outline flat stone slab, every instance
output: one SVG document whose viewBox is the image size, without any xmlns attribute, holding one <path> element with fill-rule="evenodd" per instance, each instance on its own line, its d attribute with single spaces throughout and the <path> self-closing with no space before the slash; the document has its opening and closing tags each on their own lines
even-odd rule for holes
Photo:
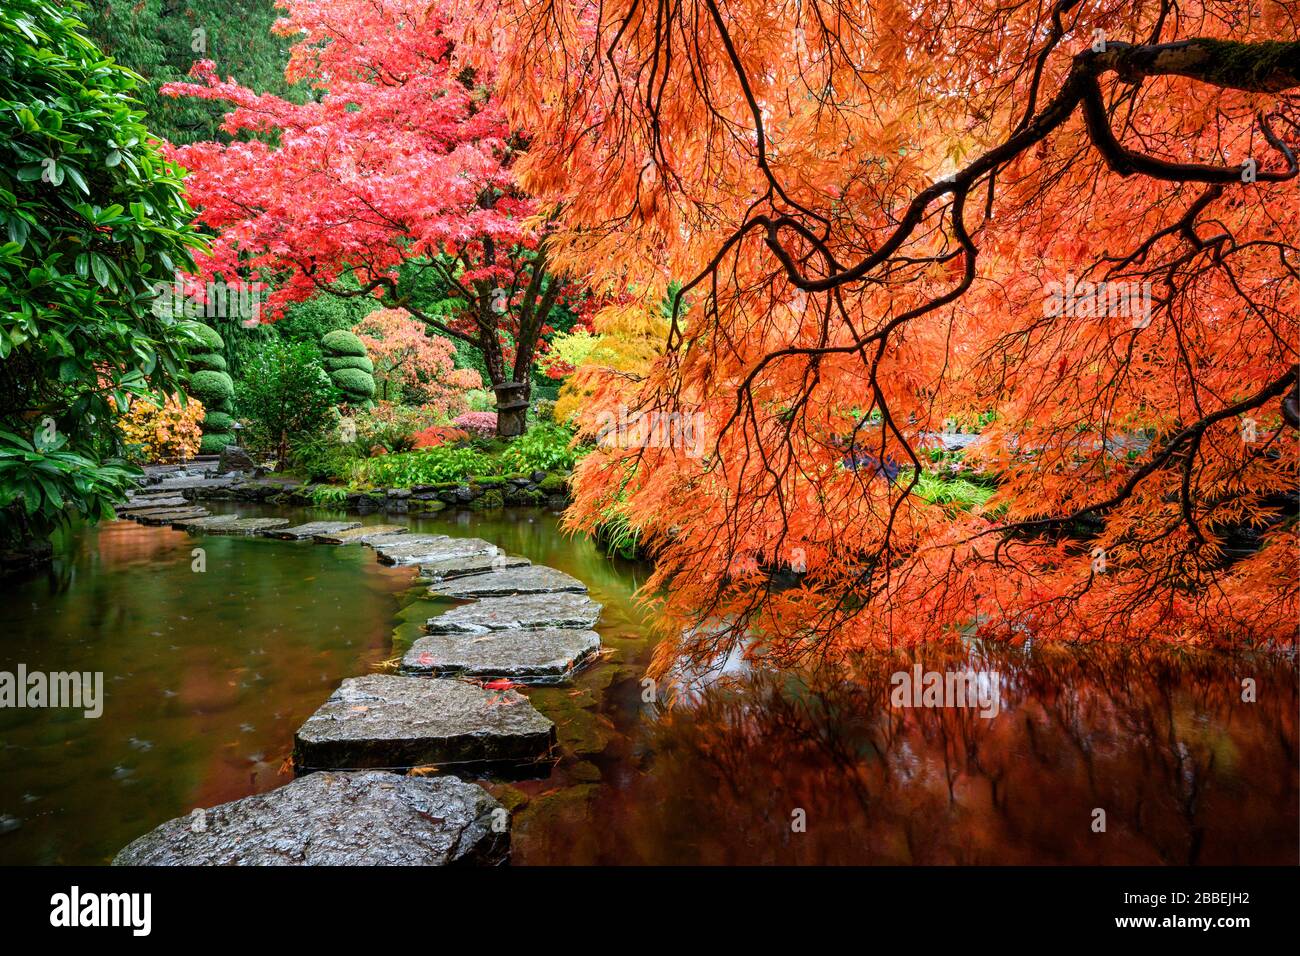
<svg viewBox="0 0 1300 956">
<path fill-rule="evenodd" d="M 203 507 L 193 502 L 187 501 L 180 505 L 173 505 L 136 509 L 127 516 L 134 520 L 142 520 L 146 518 L 193 512 Z"/>
<path fill-rule="evenodd" d="M 216 523 L 206 526 L 200 529 L 212 534 L 249 535 L 256 535 L 264 531 L 289 525 L 289 520 L 280 518 L 237 518 L 236 520 Z"/>
<path fill-rule="evenodd" d="M 169 525 L 176 521 L 197 519 L 211 515 L 206 508 L 192 506 L 188 508 L 172 509 L 165 512 L 155 512 L 138 514 L 131 517 L 146 525 Z"/>
<path fill-rule="evenodd" d="M 436 584 L 428 588 L 431 595 L 450 598 L 468 599 L 516 594 L 536 594 L 565 592 L 586 593 L 587 587 L 583 582 L 563 572 L 544 566 L 526 566 L 517 568 L 505 568 Z"/>
<path fill-rule="evenodd" d="M 421 577 L 437 582 L 513 568 L 527 567 L 532 563 L 524 557 L 506 555 L 500 552 L 494 555 L 484 552 L 481 553 L 430 560 L 419 565 L 419 573 Z"/>
<path fill-rule="evenodd" d="M 420 564 L 452 557 L 461 557 L 473 554 L 496 555 L 500 550 L 496 545 L 479 538 L 452 538 L 443 536 L 440 540 L 411 544 L 386 545 L 376 550 L 382 563 L 395 565 Z"/>
<path fill-rule="evenodd" d="M 483 788 L 453 776 L 414 777 L 371 771 L 359 773 L 320 773 L 302 777 L 282 787 L 168 821 L 125 847 L 113 860 L 113 865 L 399 865 L 496 864 L 504 862 L 509 852 L 509 816 L 503 807 Z"/>
<path fill-rule="evenodd" d="M 220 488 L 229 487 L 235 483 L 235 477 L 197 478 L 167 478 L 152 486 L 151 490 L 155 492 L 171 492 L 209 488 Z"/>
<path fill-rule="evenodd" d="M 225 515 L 212 515 L 177 521 L 173 522 L 173 527 L 180 530 L 193 531 L 206 531 L 215 526 L 239 520 L 238 515 L 227 514 Z"/>
<path fill-rule="evenodd" d="M 478 634 L 496 630 L 562 628 L 590 629 L 598 619 L 602 606 L 583 594 L 553 593 L 488 598 L 453 609 L 426 622 L 426 631 L 431 634 Z"/>
<path fill-rule="evenodd" d="M 431 764 L 441 767 L 521 768 L 547 762 L 556 740 L 555 725 L 533 707 L 528 698 L 512 690 L 490 691 L 466 682 L 380 674 L 345 679 L 327 701 L 296 731 L 293 761 L 298 772 L 321 769 L 404 768 Z"/>
<path fill-rule="evenodd" d="M 525 682 L 559 682 L 599 652 L 600 640 L 597 632 L 580 629 L 556 629 L 530 630 L 508 629 L 477 635 L 453 634 L 432 635 L 418 639 L 402 659 L 402 669 L 405 673 L 438 675 L 457 674 L 478 677 L 504 677 Z"/>
<path fill-rule="evenodd" d="M 321 543 L 341 545 L 346 544 L 367 544 L 380 539 L 396 541 L 397 537 L 407 533 L 408 529 L 404 526 L 398 525 L 363 525 L 347 530 L 314 534 L 313 539 Z"/>
<path fill-rule="evenodd" d="M 286 528 L 271 529 L 263 532 L 264 536 L 272 538 L 290 540 L 302 540 L 315 537 L 319 534 L 337 533 L 359 528 L 362 523 L 353 521 L 317 521 Z"/>
<path fill-rule="evenodd" d="M 136 512 L 171 507 L 181 507 L 193 504 L 182 496 L 169 496 L 146 499 L 137 498 L 131 499 L 128 503 L 115 506 L 115 511 L 120 515 L 130 514 Z"/>
</svg>

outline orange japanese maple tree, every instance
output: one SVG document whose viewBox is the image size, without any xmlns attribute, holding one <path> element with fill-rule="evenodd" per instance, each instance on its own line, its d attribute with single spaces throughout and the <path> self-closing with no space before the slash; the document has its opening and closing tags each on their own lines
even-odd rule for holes
<svg viewBox="0 0 1300 956">
<path fill-rule="evenodd" d="M 1295 490 L 1300 207 L 1295 152 L 1300 123 L 1300 6 L 1280 0 L 1238 5 L 1199 0 L 859 0 L 494 0 L 470 23 L 514 123 L 532 134 L 516 172 L 538 202 L 564 210 L 551 261 L 605 290 L 634 291 L 648 317 L 668 295 L 674 310 L 659 354 L 636 369 L 583 368 L 583 429 L 600 444 L 577 472 L 571 525 L 589 529 L 619 513 L 658 560 L 649 590 L 666 593 L 661 621 L 683 639 L 664 651 L 712 653 L 728 638 L 782 658 L 969 632 L 1006 640 L 1294 641 L 1297 614 Z M 933 492 L 935 445 L 956 422 L 980 433 L 956 463 L 996 489 L 986 503 L 959 508 Z M 772 570 L 800 571 L 794 587 L 774 588 Z"/>
</svg>

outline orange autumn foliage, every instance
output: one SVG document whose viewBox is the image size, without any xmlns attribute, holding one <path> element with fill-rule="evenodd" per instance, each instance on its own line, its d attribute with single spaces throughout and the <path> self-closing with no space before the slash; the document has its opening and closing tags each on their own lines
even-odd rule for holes
<svg viewBox="0 0 1300 956">
<path fill-rule="evenodd" d="M 1143 1 L 1009 5 L 988 0 L 773 3 L 757 0 L 694 0 L 658 7 L 635 0 L 493 0 L 461 11 L 465 60 L 492 63 L 504 109 L 532 138 L 516 169 L 525 188 L 563 221 L 550 246 L 551 263 L 606 293 L 633 290 L 649 313 L 677 281 L 684 285 L 671 325 L 651 361 L 584 372 L 576 418 L 598 448 L 578 466 L 569 525 L 590 531 L 616 509 L 657 557 L 647 594 L 664 594 L 659 621 L 680 642 L 663 653 L 710 653 L 743 636 L 751 650 L 793 658 L 871 644 L 923 642 L 954 631 L 1012 641 L 1293 642 L 1295 637 L 1300 203 L 1295 197 L 1300 125 L 1299 17 L 1293 0 L 1245 4 Z M 989 424 L 964 458 L 997 485 L 985 506 L 942 508 L 917 492 L 927 453 L 947 420 Z M 770 570 L 802 571 L 795 587 L 772 591 Z M 629 412 L 669 427 L 628 430 Z M 887 469 L 845 466 L 864 454 Z"/>
<path fill-rule="evenodd" d="M 118 418 L 118 427 L 130 456 L 146 463 L 190 460 L 198 454 L 202 436 L 201 423 L 205 415 L 205 409 L 201 402 L 188 396 L 182 406 L 179 396 L 168 396 L 162 406 L 140 398 L 132 402 L 128 412 Z"/>
</svg>

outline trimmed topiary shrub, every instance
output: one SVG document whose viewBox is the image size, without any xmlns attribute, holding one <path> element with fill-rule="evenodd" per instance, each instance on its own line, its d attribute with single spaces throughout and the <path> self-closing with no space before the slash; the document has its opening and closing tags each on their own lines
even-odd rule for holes
<svg viewBox="0 0 1300 956">
<path fill-rule="evenodd" d="M 203 426 L 206 432 L 213 433 L 228 433 L 232 431 L 235 420 L 229 413 L 222 411 L 209 411 L 203 421 Z"/>
<path fill-rule="evenodd" d="M 329 357 L 324 360 L 324 367 L 331 373 L 345 369 L 356 369 L 371 375 L 374 370 L 373 362 L 366 356 L 345 355 L 338 357 Z"/>
<path fill-rule="evenodd" d="M 219 455 L 226 446 L 235 444 L 234 434 L 218 432 L 210 432 L 203 435 L 200 443 L 199 454 L 204 455 Z"/>
<path fill-rule="evenodd" d="M 228 374 L 220 371 L 202 370 L 192 376 L 189 383 L 189 393 L 199 399 L 207 407 L 212 408 L 223 402 L 227 402 L 232 398 L 234 389 L 233 382 Z"/>
<path fill-rule="evenodd" d="M 329 355 L 336 356 L 354 356 L 365 357 L 367 353 L 364 345 L 356 335 L 347 330 L 338 329 L 327 333 L 322 338 L 322 346 Z"/>
<path fill-rule="evenodd" d="M 341 369 L 331 374 L 332 380 L 337 387 L 351 397 L 359 397 L 367 399 L 373 396 L 375 389 L 374 377 L 358 369 Z"/>
<path fill-rule="evenodd" d="M 194 350 L 205 353 L 224 352 L 225 343 L 221 336 L 215 329 L 196 321 L 184 322 L 184 327 L 198 338 L 199 346 Z"/>
<path fill-rule="evenodd" d="M 190 364 L 193 369 L 200 370 L 207 370 L 223 372 L 228 371 L 225 356 L 215 352 L 206 352 L 190 356 Z"/>
<path fill-rule="evenodd" d="M 365 344 L 353 333 L 345 330 L 335 330 L 325 334 L 321 341 L 326 354 L 323 363 L 332 383 L 342 394 L 343 402 L 369 408 L 377 387 L 373 377 L 373 364 L 366 354 Z"/>
</svg>

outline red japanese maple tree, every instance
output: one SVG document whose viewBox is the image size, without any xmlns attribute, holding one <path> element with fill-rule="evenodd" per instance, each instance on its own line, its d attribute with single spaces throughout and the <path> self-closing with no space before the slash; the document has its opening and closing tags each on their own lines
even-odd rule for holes
<svg viewBox="0 0 1300 956">
<path fill-rule="evenodd" d="M 519 189 L 513 170 L 517 142 L 491 91 L 492 76 L 465 67 L 458 56 L 450 12 L 424 0 L 281 0 L 286 13 L 275 30 L 295 38 L 286 75 L 293 81 L 307 79 L 319 97 L 302 105 L 221 79 L 210 60 L 195 64 L 193 83 L 167 84 L 164 93 L 230 102 L 224 129 L 233 136 L 246 131 L 262 138 L 227 143 L 203 142 L 168 150 L 189 171 L 186 185 L 201 222 L 217 234 L 210 253 L 199 264 L 206 277 L 263 281 L 272 287 L 265 315 L 273 321 L 287 304 L 323 292 L 344 296 L 373 295 L 389 308 L 404 308 L 437 332 L 479 349 L 498 400 L 499 435 L 522 432 L 539 336 L 563 286 L 547 271 L 546 225 L 534 202 Z M 429 307 L 428 288 L 438 288 L 437 308 Z"/>
</svg>

